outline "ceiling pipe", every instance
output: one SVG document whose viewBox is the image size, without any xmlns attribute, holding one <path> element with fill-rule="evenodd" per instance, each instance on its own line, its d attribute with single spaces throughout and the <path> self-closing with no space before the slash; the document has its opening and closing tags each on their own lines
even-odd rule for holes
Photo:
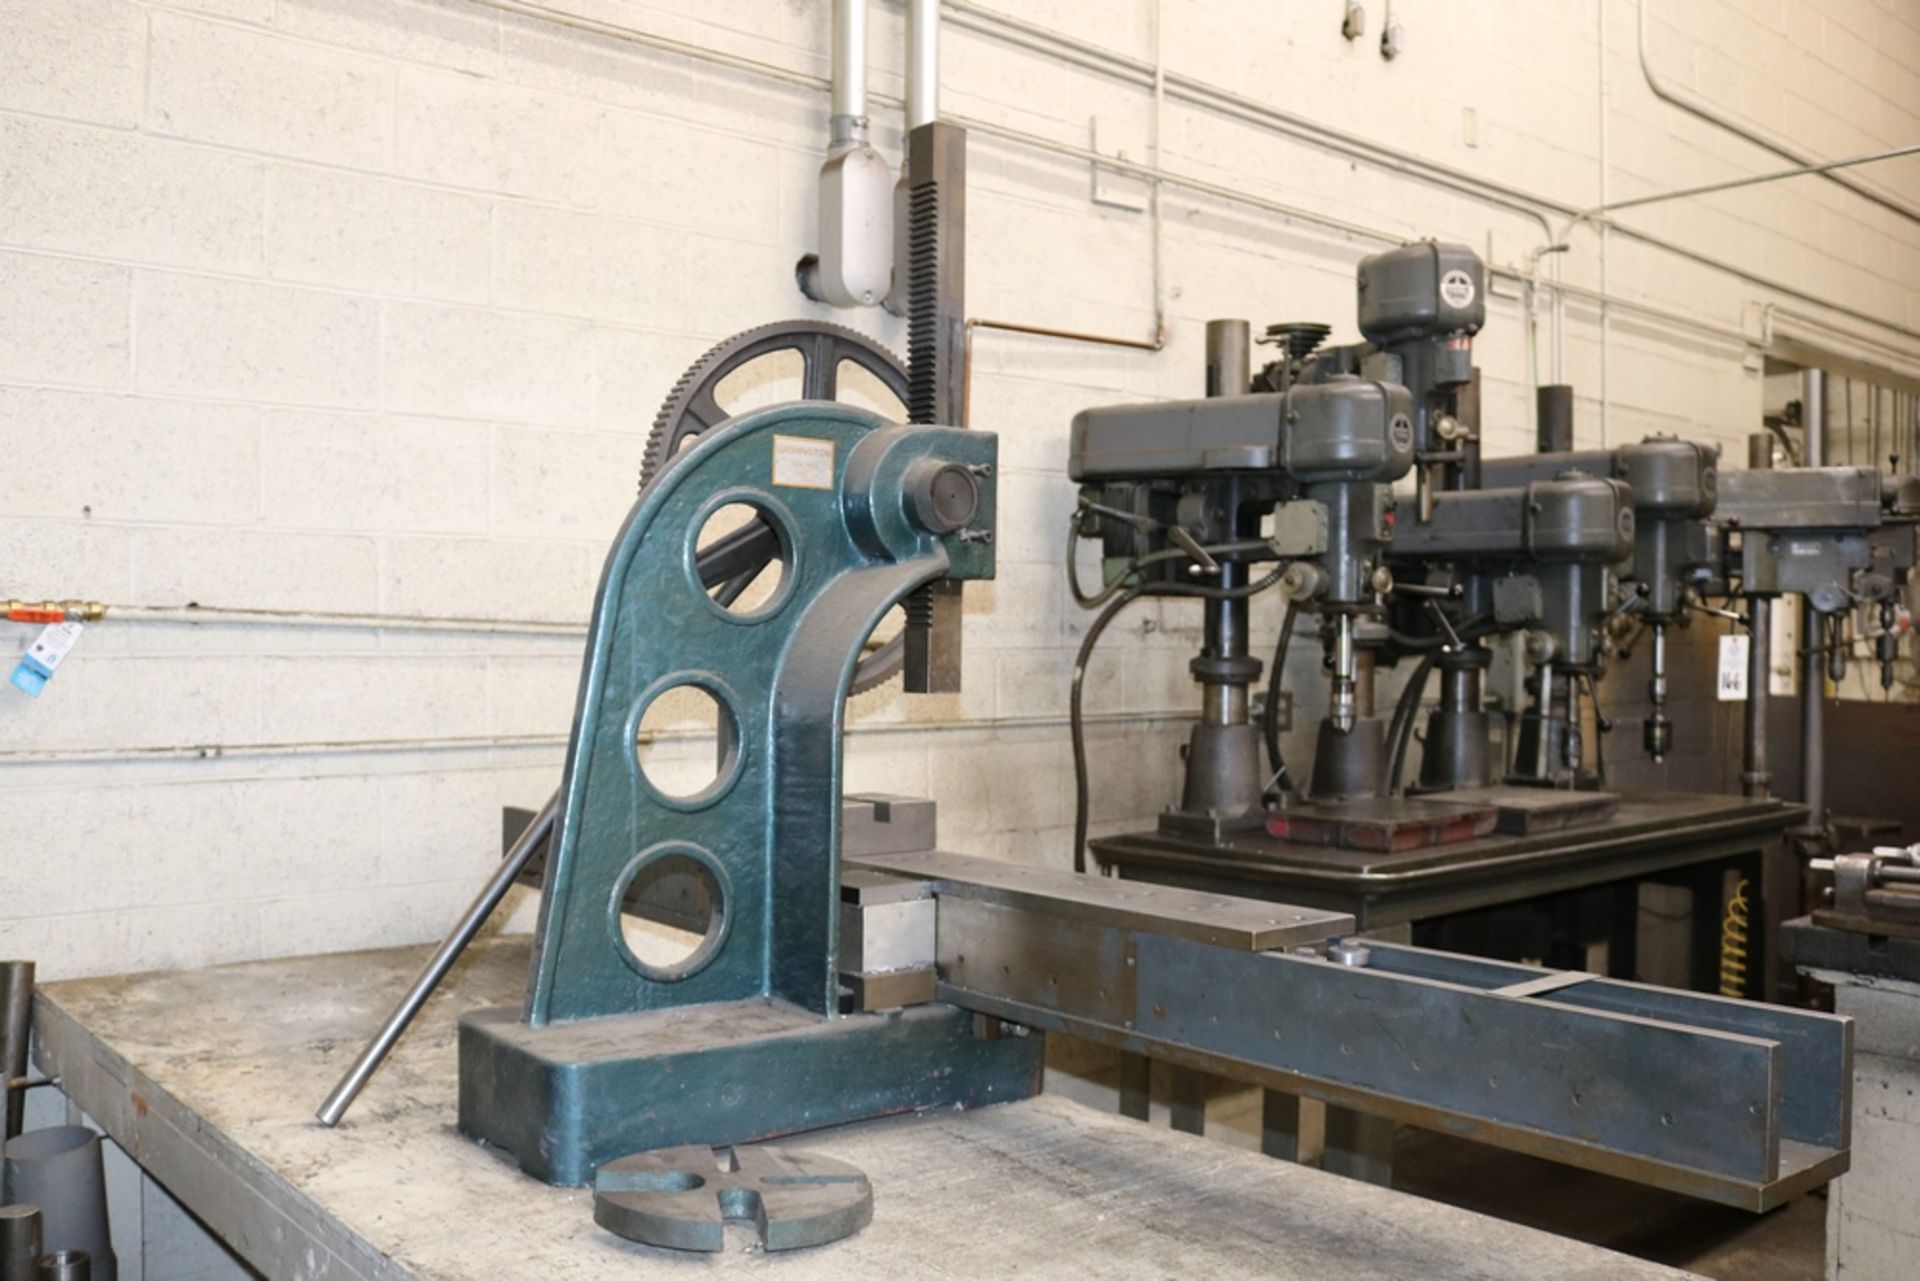
<svg viewBox="0 0 1920 1281">
<path fill-rule="evenodd" d="M 941 25 L 940 0 L 905 0 L 905 36 L 904 121 L 906 133 L 939 121 L 939 49 Z M 893 270 L 891 288 L 885 300 L 886 310 L 903 318 L 908 314 L 908 280 L 911 177 L 907 169 L 911 143 L 903 139 L 901 167 L 893 193 Z"/>
<path fill-rule="evenodd" d="M 868 0 L 834 0 L 831 58 L 830 123 L 837 140 L 843 129 L 850 132 L 856 129 L 864 136 L 867 125 L 867 78 Z"/>
<path fill-rule="evenodd" d="M 1826 166 L 1822 159 L 1787 141 L 1717 110 L 1705 100 L 1692 96 L 1661 78 L 1651 63 L 1648 12 L 1651 0 L 1638 0 L 1638 58 L 1643 76 L 1650 90 L 1662 100 L 1804 168 L 1806 172 L 1816 173 L 1911 222 L 1920 222 L 1920 209 L 1883 189 Z"/>
<path fill-rule="evenodd" d="M 1283 204 L 1257 194 L 1160 167 L 1132 164 L 1081 145 L 1069 144 L 979 118 L 949 117 L 974 133 L 1136 176 L 1389 246 L 1403 242 L 1406 233 L 1365 226 L 1331 213 Z M 590 18 L 533 0 L 470 0 L 476 5 L 548 22 L 806 90 L 828 90 L 830 82 L 817 74 L 677 39 L 631 25 Z M 1502 185 L 1480 178 L 1481 190 L 1453 186 L 1431 170 L 1416 173 L 1410 167 L 1414 158 L 1373 144 L 1385 157 L 1340 146 L 1324 127 L 1290 126 L 1285 112 L 1218 90 L 1188 97 L 1185 79 L 1167 76 L 1167 95 L 1388 170 L 1439 183 L 1501 208 L 1508 208 Z M 1137 78 L 1125 56 L 960 0 L 946 0 L 949 20 L 1022 48 L 1053 54 L 1069 64 L 1129 82 L 1152 86 L 1152 64 Z M 1612 228 L 1623 237 L 1761 289 L 1870 325 L 1876 330 L 1920 343 L 1920 329 L 1766 276 L 1623 223 Z M 1735 344 L 1753 344 L 1755 336 L 1710 320 L 1560 280 L 1536 282 L 1525 272 L 1489 264 L 1492 273 L 1667 323 L 1688 332 L 1717 337 Z M 1515 190 L 1512 195 L 1569 218 L 1581 211 L 1571 203 Z M 1804 317 L 1810 323 L 1852 342 L 1857 331 L 1844 330 L 1824 318 Z M 1882 339 L 1871 339 L 1876 348 L 1891 350 Z M 1764 308 L 1772 316 L 1779 305 L 1769 301 Z"/>
<path fill-rule="evenodd" d="M 830 92 L 830 143 L 819 177 L 819 253 L 803 256 L 795 270 L 800 289 L 808 298 L 841 308 L 879 304 L 888 292 L 892 276 L 893 210 L 891 167 L 870 144 L 867 82 L 868 0 L 834 0 Z"/>
<path fill-rule="evenodd" d="M 941 21 L 939 0 L 907 0 L 906 23 L 906 128 L 910 130 L 939 119 L 939 45 Z"/>
</svg>

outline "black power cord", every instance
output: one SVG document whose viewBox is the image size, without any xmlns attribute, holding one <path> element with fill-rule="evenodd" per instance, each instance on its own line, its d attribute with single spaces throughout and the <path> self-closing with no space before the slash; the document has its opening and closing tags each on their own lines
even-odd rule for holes
<svg viewBox="0 0 1920 1281">
<path fill-rule="evenodd" d="M 1269 769 L 1274 779 L 1283 790 L 1291 790 L 1291 783 L 1280 745 L 1278 710 L 1279 697 L 1284 685 L 1284 663 L 1288 652 L 1298 610 L 1296 602 L 1289 599 L 1273 652 L 1262 715 L 1262 728 Z"/>
<path fill-rule="evenodd" d="M 1075 872 L 1085 872 L 1087 834 L 1089 823 L 1089 788 L 1083 707 L 1085 674 L 1100 636 L 1127 605 L 1144 596 L 1232 600 L 1250 598 L 1276 585 L 1284 575 L 1284 568 L 1276 568 L 1257 581 L 1239 588 L 1216 588 L 1186 583 L 1136 584 L 1112 599 L 1095 619 L 1077 651 L 1070 690 L 1069 718 L 1075 777 L 1076 800 L 1073 863 Z"/>
</svg>

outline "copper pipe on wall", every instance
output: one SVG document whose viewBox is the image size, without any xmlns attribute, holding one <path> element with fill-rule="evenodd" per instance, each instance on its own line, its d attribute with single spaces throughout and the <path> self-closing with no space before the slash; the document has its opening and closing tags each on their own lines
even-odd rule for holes
<svg viewBox="0 0 1920 1281">
<path fill-rule="evenodd" d="M 1165 331 L 1160 329 L 1150 341 L 1014 322 L 1002 321 L 975 317 L 964 321 L 962 377 L 962 407 L 960 427 L 970 427 L 974 335 L 977 328 L 1134 350 L 1158 352 L 1166 347 Z"/>
</svg>

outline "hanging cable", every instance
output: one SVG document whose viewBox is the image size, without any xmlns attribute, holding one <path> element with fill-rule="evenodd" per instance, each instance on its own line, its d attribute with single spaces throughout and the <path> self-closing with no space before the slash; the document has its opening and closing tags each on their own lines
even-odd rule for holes
<svg viewBox="0 0 1920 1281">
<path fill-rule="evenodd" d="M 1075 779 L 1075 819 L 1073 853 L 1073 870 L 1078 873 L 1086 873 L 1086 846 L 1090 807 L 1083 713 L 1084 677 L 1094 649 L 1100 636 L 1123 609 L 1144 594 L 1144 587 L 1137 585 L 1128 589 L 1105 607 L 1084 636 L 1076 656 L 1070 689 L 1069 720 Z"/>
<path fill-rule="evenodd" d="M 1190 583 L 1137 584 L 1110 601 L 1084 636 L 1076 656 L 1070 689 L 1069 724 L 1075 775 L 1075 811 L 1073 865 L 1076 872 L 1086 872 L 1086 846 L 1090 807 L 1088 774 L 1084 733 L 1084 677 L 1099 637 L 1127 605 L 1144 596 L 1194 597 L 1226 600 L 1247 599 L 1276 585 L 1284 575 L 1284 568 L 1278 567 L 1260 579 L 1241 588 L 1212 588 Z"/>
<path fill-rule="evenodd" d="M 1262 714 L 1262 727 L 1269 768 L 1277 785 L 1284 790 L 1291 790 L 1291 782 L 1280 745 L 1278 703 L 1284 684 L 1284 665 L 1299 608 L 1295 601 L 1289 598 L 1274 648 Z"/>
<path fill-rule="evenodd" d="M 1405 759 L 1418 713 L 1417 709 L 1435 662 L 1435 656 L 1429 653 L 1423 655 L 1397 701 L 1388 732 L 1388 742 L 1393 745 L 1389 778 L 1389 795 L 1401 792 L 1401 781 Z"/>
</svg>

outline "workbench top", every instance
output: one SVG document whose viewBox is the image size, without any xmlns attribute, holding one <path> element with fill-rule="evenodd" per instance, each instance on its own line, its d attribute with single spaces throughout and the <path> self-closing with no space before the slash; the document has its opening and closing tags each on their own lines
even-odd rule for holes
<svg viewBox="0 0 1920 1281">
<path fill-rule="evenodd" d="M 1041 1277 L 1475 1278 L 1673 1278 L 1688 1275 L 1568 1240 L 1045 1097 L 970 1113 L 946 1112 L 874 1122 L 790 1140 L 788 1146 L 851 1160 L 872 1176 L 876 1200 L 873 1224 L 840 1244 L 792 1254 L 683 1255 L 626 1243 L 593 1225 L 590 1192 L 546 1187 L 455 1132 L 455 1016 L 471 1007 L 517 1001 L 529 956 L 524 939 L 476 944 L 339 1129 L 328 1132 L 311 1119 L 314 1108 L 425 959 L 425 948 L 356 953 L 47 984 L 35 1007 L 43 1067 L 144 1166 L 256 1268 L 272 1278 L 467 1278 L 564 1280 L 742 1271 L 804 1281 L 816 1278 Z"/>
</svg>

